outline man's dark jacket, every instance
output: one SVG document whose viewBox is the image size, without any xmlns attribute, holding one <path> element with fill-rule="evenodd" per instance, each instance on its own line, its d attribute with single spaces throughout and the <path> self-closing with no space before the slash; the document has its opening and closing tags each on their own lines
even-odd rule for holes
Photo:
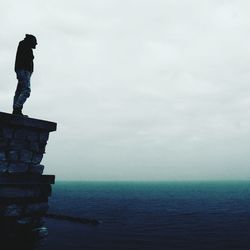
<svg viewBox="0 0 250 250">
<path fill-rule="evenodd" d="M 26 70 L 32 73 L 33 71 L 33 60 L 34 58 L 32 49 L 28 42 L 24 40 L 22 40 L 21 42 L 20 40 L 17 50 L 15 64 L 15 71 L 18 70 Z"/>
</svg>

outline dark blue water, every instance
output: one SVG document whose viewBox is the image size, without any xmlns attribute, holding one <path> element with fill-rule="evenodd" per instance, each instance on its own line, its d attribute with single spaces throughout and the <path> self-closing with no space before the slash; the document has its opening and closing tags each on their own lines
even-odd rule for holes
<svg viewBox="0 0 250 250">
<path fill-rule="evenodd" d="M 250 182 L 227 182 L 132 182 L 57 182 L 53 187 L 53 192 L 50 201 L 50 212 L 88 218 L 93 218 L 103 221 L 99 226 L 87 225 L 52 219 L 46 219 L 46 225 L 49 229 L 49 236 L 38 249 L 55 250 L 94 249 L 125 250 L 136 249 L 140 250 L 205 249 L 250 249 Z"/>
</svg>

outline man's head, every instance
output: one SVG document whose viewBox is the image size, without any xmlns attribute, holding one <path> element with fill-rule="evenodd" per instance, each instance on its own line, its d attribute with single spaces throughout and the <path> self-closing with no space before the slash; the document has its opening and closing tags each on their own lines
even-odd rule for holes
<svg viewBox="0 0 250 250">
<path fill-rule="evenodd" d="M 26 34 L 25 37 L 25 39 L 24 39 L 30 47 L 35 49 L 37 44 L 37 42 L 36 37 L 30 34 Z"/>
</svg>

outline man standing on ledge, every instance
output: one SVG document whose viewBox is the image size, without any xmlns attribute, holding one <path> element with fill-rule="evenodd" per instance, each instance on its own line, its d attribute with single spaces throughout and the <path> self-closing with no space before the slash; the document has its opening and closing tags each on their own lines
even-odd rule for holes
<svg viewBox="0 0 250 250">
<path fill-rule="evenodd" d="M 13 113 L 11 114 L 19 115 L 23 116 L 22 111 L 23 105 L 28 97 L 30 96 L 31 89 L 30 86 L 30 79 L 33 72 L 33 60 L 34 58 L 32 49 L 36 49 L 37 41 L 35 36 L 28 34 L 27 33 L 24 39 L 25 40 L 20 41 L 17 50 L 15 64 L 15 71 L 17 76 L 18 82 L 17 87 L 15 93 L 13 105 Z"/>
</svg>

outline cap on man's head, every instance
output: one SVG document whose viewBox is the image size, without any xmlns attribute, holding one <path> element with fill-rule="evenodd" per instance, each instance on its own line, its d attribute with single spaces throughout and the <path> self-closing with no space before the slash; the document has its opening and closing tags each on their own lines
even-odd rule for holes
<svg viewBox="0 0 250 250">
<path fill-rule="evenodd" d="M 36 40 L 36 37 L 33 35 L 29 34 L 25 34 L 25 39 L 29 39 Z"/>
</svg>

